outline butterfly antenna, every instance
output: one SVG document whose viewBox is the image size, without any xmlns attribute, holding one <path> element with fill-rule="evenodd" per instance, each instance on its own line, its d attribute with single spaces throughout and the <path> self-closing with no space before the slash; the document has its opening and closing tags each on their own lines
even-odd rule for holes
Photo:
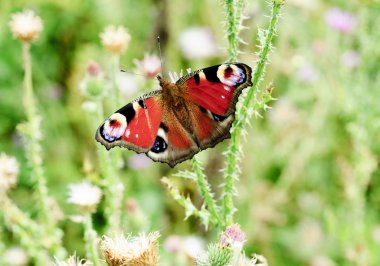
<svg viewBox="0 0 380 266">
<path fill-rule="evenodd" d="M 146 77 L 146 75 L 140 74 L 133 72 L 128 71 L 123 69 L 122 69 L 119 71 L 126 73 L 137 75 Z"/>
<path fill-rule="evenodd" d="M 161 49 L 160 37 L 158 36 L 157 35 L 157 40 L 159 53 L 161 65 L 161 75 L 163 75 L 164 71 L 164 67 L 163 60 L 162 56 Z"/>
</svg>

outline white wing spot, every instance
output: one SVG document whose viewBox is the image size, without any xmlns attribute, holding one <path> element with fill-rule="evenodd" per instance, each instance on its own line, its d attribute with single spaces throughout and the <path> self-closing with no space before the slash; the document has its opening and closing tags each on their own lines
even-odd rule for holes
<svg viewBox="0 0 380 266">
<path fill-rule="evenodd" d="M 137 138 L 140 136 L 137 134 L 134 136 Z"/>
<path fill-rule="evenodd" d="M 125 133 L 126 138 L 129 138 L 131 131 L 130 133 L 130 129 L 127 129 Z"/>
<path fill-rule="evenodd" d="M 231 92 L 231 88 L 228 86 L 224 86 L 224 88 L 226 91 Z"/>
<path fill-rule="evenodd" d="M 223 99 L 225 99 L 225 96 L 223 95 L 220 97 Z"/>
</svg>

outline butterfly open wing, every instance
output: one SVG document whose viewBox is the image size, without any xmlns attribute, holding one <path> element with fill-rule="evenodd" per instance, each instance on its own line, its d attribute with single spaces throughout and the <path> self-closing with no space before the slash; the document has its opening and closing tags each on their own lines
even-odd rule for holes
<svg viewBox="0 0 380 266">
<path fill-rule="evenodd" d="M 214 146 L 222 140 L 230 137 L 229 130 L 233 122 L 236 103 L 243 89 L 251 85 L 251 67 L 241 63 L 234 64 L 223 64 L 207 68 L 191 73 L 172 84 L 168 82 L 161 82 L 162 90 L 157 91 L 147 94 L 128 104 L 110 116 L 97 130 L 96 139 L 108 149 L 117 146 L 125 147 L 140 153 L 146 153 L 151 159 L 169 164 L 172 167 L 179 163 L 192 157 L 201 150 Z"/>
</svg>

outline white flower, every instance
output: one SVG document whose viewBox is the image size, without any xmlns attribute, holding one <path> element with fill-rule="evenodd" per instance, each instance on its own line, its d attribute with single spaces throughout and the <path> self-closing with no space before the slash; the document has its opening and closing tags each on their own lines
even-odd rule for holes
<svg viewBox="0 0 380 266">
<path fill-rule="evenodd" d="M 68 202 L 76 205 L 80 207 L 82 210 L 91 212 L 95 210 L 97 205 L 100 201 L 102 194 L 101 189 L 96 186 L 93 185 L 86 181 L 82 181 L 81 183 L 77 184 L 73 184 L 69 186 L 69 193 Z"/>
<path fill-rule="evenodd" d="M 28 255 L 27 254 L 22 248 L 18 247 L 12 247 L 5 251 L 3 255 L 3 259 L 6 264 L 10 266 L 23 266 L 28 265 L 29 259 Z"/>
<path fill-rule="evenodd" d="M 11 30 L 13 34 L 14 38 L 24 41 L 28 42 L 32 41 L 37 38 L 39 34 L 43 29 L 43 25 L 42 21 L 40 17 L 35 15 L 33 11 L 29 10 L 24 10 L 26 11 L 16 13 L 16 14 L 12 15 L 11 20 L 9 23 Z"/>
<path fill-rule="evenodd" d="M 217 55 L 217 45 L 213 35 L 209 28 L 196 27 L 190 28 L 186 30 L 180 35 L 179 40 L 179 45 L 185 57 L 189 59 L 199 59 L 212 57 Z"/>
<path fill-rule="evenodd" d="M 108 265 L 111 266 L 127 265 L 134 266 L 152 266 L 157 264 L 158 260 L 158 245 L 157 240 L 159 236 L 159 232 L 154 232 L 147 235 L 141 234 L 140 236 L 134 237 L 131 236 L 125 237 L 121 235 L 113 239 L 106 236 L 104 236 L 101 242 L 101 248 Z"/>
<path fill-rule="evenodd" d="M 116 27 L 111 25 L 111 26 L 106 27 L 106 28 L 100 35 L 101 41 L 105 48 L 111 52 L 117 54 L 122 54 L 126 49 L 130 41 L 131 37 L 123 26 L 120 26 Z"/>
<path fill-rule="evenodd" d="M 10 157 L 3 153 L 1 153 L 0 156 L 0 191 L 7 191 L 7 190 L 15 185 L 17 181 L 17 177 L 19 172 L 19 166 L 17 161 L 14 157 Z"/>
</svg>

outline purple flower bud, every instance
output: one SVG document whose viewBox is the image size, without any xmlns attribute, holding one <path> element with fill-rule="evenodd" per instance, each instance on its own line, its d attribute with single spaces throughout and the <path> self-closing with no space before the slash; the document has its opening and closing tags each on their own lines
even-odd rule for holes
<svg viewBox="0 0 380 266">
<path fill-rule="evenodd" d="M 225 231 L 221 236 L 220 240 L 220 244 L 223 246 L 228 246 L 236 244 L 241 245 L 243 245 L 246 240 L 246 236 L 244 232 L 243 232 L 238 224 L 234 224 L 227 227 Z"/>
</svg>

